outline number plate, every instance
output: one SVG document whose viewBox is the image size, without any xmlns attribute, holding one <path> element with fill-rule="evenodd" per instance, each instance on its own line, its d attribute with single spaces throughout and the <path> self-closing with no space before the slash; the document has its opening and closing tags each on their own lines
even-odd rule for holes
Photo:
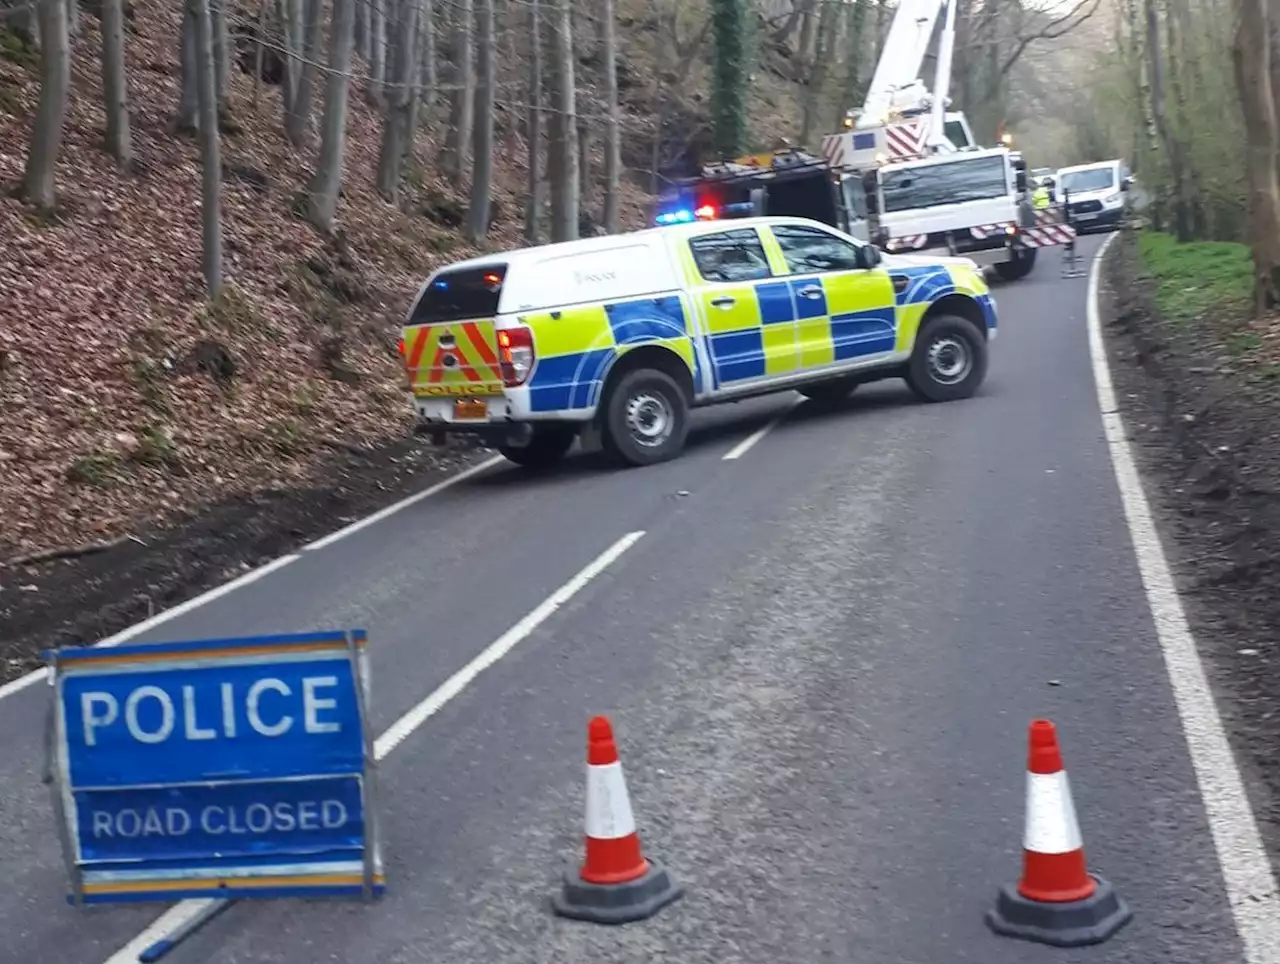
<svg viewBox="0 0 1280 964">
<path fill-rule="evenodd" d="M 484 420 L 487 416 L 487 402 L 483 400 L 471 399 L 457 399 L 454 404 L 454 420 Z"/>
</svg>

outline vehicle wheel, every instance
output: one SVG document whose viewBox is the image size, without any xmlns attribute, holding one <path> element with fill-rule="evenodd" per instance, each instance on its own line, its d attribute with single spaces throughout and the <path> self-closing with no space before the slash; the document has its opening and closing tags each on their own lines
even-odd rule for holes
<svg viewBox="0 0 1280 964">
<path fill-rule="evenodd" d="M 526 468 L 535 469 L 547 468 L 559 462 L 569 450 L 578 434 L 577 427 L 573 425 L 555 424 L 557 425 L 534 426 L 532 436 L 526 445 L 500 445 L 497 450 L 511 462 Z"/>
<path fill-rule="evenodd" d="M 998 263 L 993 266 L 998 276 L 1003 280 L 1007 282 L 1019 280 L 1030 274 L 1035 265 L 1037 250 L 1033 248 L 1020 248 L 1013 248 L 1013 259 L 1009 261 Z"/>
<path fill-rule="evenodd" d="M 849 377 L 833 379 L 800 386 L 796 388 L 797 392 L 809 399 L 822 404 L 836 404 L 842 401 L 855 391 L 860 383 L 858 379 Z"/>
<path fill-rule="evenodd" d="M 615 384 L 605 402 L 603 440 L 608 453 L 622 463 L 634 466 L 653 464 L 673 458 L 682 450 L 688 433 L 688 403 L 678 384 L 663 372 L 653 369 L 638 369 L 627 373 Z"/>
<path fill-rule="evenodd" d="M 905 376 L 908 386 L 925 401 L 938 402 L 966 398 L 973 395 L 985 377 L 988 362 L 987 343 L 973 323 L 957 316 L 941 314 L 926 319 L 917 336 Z"/>
</svg>

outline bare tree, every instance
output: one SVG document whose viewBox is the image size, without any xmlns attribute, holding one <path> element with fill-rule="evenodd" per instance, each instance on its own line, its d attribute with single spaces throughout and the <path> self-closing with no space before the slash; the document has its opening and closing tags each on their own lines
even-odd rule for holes
<svg viewBox="0 0 1280 964">
<path fill-rule="evenodd" d="M 443 168 L 457 186 L 461 184 L 465 167 L 465 153 L 472 136 L 475 81 L 473 67 L 473 5 L 472 0 L 458 0 L 455 11 L 456 21 L 453 47 L 455 68 L 454 87 L 448 129 L 441 160 Z"/>
<path fill-rule="evenodd" d="M 181 78 L 179 103 L 174 122 L 174 131 L 187 132 L 194 131 L 197 126 L 198 102 L 198 88 L 197 27 L 194 13 L 190 4 L 184 1 L 182 22 L 180 30 L 180 68 Z"/>
<path fill-rule="evenodd" d="M 413 129 L 413 122 L 409 114 L 411 102 L 411 88 L 415 81 L 416 69 L 415 59 L 418 0 L 398 0 L 395 6 L 398 10 L 395 27 L 396 35 L 395 42 L 390 51 L 390 67 L 385 114 L 377 175 L 377 188 L 385 199 L 393 203 L 397 200 L 402 164 L 406 152 L 407 140 Z"/>
<path fill-rule="evenodd" d="M 603 23 L 603 67 L 605 75 L 605 98 L 608 115 L 605 149 L 605 193 L 603 215 L 605 229 L 610 233 L 616 233 L 619 229 L 619 185 L 621 166 L 621 138 L 617 78 L 617 42 L 613 0 L 602 0 L 601 16 Z"/>
<path fill-rule="evenodd" d="M 552 119 L 552 132 L 549 169 L 550 179 L 552 240 L 557 242 L 578 238 L 579 213 L 576 98 L 571 0 L 555 0 L 554 46 L 554 70 L 556 86 Z"/>
<path fill-rule="evenodd" d="M 316 172 L 308 188 L 308 217 L 317 228 L 326 233 L 332 233 L 341 186 L 346 132 L 349 82 L 352 59 L 355 6 L 358 0 L 334 0 L 329 40 L 328 65 L 321 144 Z"/>
<path fill-rule="evenodd" d="M 208 293 L 211 298 L 217 298 L 222 293 L 222 238 L 220 205 L 221 171 L 216 83 L 213 49 L 213 31 L 208 0 L 186 0 L 195 26 L 195 69 L 199 108 L 198 113 L 199 141 L 202 166 L 202 224 L 203 246 L 202 267 Z"/>
<path fill-rule="evenodd" d="M 123 10 L 122 0 L 103 0 L 101 20 L 103 85 L 106 114 L 106 148 L 122 168 L 128 168 L 133 160 L 125 65 Z"/>
<path fill-rule="evenodd" d="M 212 44 L 215 72 L 215 86 L 219 112 L 224 111 L 229 74 L 228 60 L 230 53 L 230 46 L 226 7 L 229 0 L 210 0 L 210 8 L 212 20 Z"/>
<path fill-rule="evenodd" d="M 384 93 L 384 85 L 387 73 L 386 68 L 388 41 L 386 28 L 388 3 L 395 0 L 368 0 L 370 21 L 369 62 L 370 80 L 367 93 L 371 103 L 381 106 Z"/>
<path fill-rule="evenodd" d="M 528 170 L 528 206 L 525 213 L 525 237 L 531 245 L 539 243 L 541 236 L 540 226 L 543 203 L 543 181 L 541 167 L 542 141 L 543 61 L 542 27 L 539 0 L 530 0 L 530 54 L 528 88 L 527 138 Z"/>
<path fill-rule="evenodd" d="M 298 89 L 301 71 L 301 61 L 303 41 L 303 0 L 276 0 L 277 14 L 281 23 L 284 49 L 282 53 L 283 67 L 281 83 L 282 103 L 286 122 Z"/>
<path fill-rule="evenodd" d="M 286 132 L 289 139 L 295 145 L 302 145 L 310 123 L 316 71 L 316 56 L 319 45 L 322 20 L 322 0 L 304 0 L 304 18 L 302 62 L 298 75 L 297 87 L 288 106 L 286 121 Z"/>
<path fill-rule="evenodd" d="M 40 209 L 51 210 L 55 205 L 56 164 L 61 145 L 71 79 L 71 59 L 67 7 L 63 0 L 40 0 L 37 12 L 42 45 L 40 76 L 41 82 L 39 104 L 27 157 L 24 182 L 25 196 Z"/>
<path fill-rule="evenodd" d="M 1236 81 L 1245 121 L 1248 198 L 1248 233 L 1255 270 L 1255 306 L 1259 314 L 1280 304 L 1280 190 L 1277 185 L 1277 154 L 1280 149 L 1275 101 L 1272 86 L 1272 49 L 1266 0 L 1236 0 L 1237 30 L 1232 52 Z"/>
<path fill-rule="evenodd" d="M 480 243 L 486 235 L 489 221 L 493 166 L 493 117 L 495 86 L 494 43 L 494 19 L 493 0 L 479 0 L 477 19 L 479 30 L 477 49 L 478 59 L 478 81 L 475 98 L 475 117 L 473 147 L 473 167 L 470 198 L 469 225 L 469 236 L 473 243 Z"/>
</svg>

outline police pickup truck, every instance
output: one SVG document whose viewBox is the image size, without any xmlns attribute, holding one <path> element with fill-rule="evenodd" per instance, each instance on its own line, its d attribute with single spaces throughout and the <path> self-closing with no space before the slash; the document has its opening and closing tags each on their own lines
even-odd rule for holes
<svg viewBox="0 0 1280 964">
<path fill-rule="evenodd" d="M 791 389 L 819 402 L 841 400 L 863 382 L 900 376 L 923 400 L 943 401 L 971 396 L 984 379 L 997 323 L 995 305 L 978 267 L 968 259 L 890 256 L 823 223 L 795 217 L 754 217 L 730 221 L 706 220 L 493 254 L 443 267 L 428 277 L 410 307 L 399 344 L 420 429 L 440 439 L 451 432 L 482 436 L 517 464 L 538 468 L 558 461 L 588 425 L 596 429 L 605 449 L 623 464 L 644 465 L 675 457 L 684 447 L 691 408 Z"/>
</svg>

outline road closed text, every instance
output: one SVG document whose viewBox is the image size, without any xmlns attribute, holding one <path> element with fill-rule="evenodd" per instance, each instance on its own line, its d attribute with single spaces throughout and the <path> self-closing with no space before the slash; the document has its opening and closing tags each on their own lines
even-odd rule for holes
<svg viewBox="0 0 1280 964">
<path fill-rule="evenodd" d="M 289 833 L 339 830 L 347 824 L 350 816 L 345 803 L 338 799 L 279 801 L 273 803 L 255 802 L 240 806 L 211 804 L 196 809 L 178 806 L 144 808 L 96 809 L 91 812 L 91 832 L 94 839 L 115 838 L 134 839 L 142 837 L 182 837 L 195 831 L 208 836 L 276 835 Z"/>
</svg>

